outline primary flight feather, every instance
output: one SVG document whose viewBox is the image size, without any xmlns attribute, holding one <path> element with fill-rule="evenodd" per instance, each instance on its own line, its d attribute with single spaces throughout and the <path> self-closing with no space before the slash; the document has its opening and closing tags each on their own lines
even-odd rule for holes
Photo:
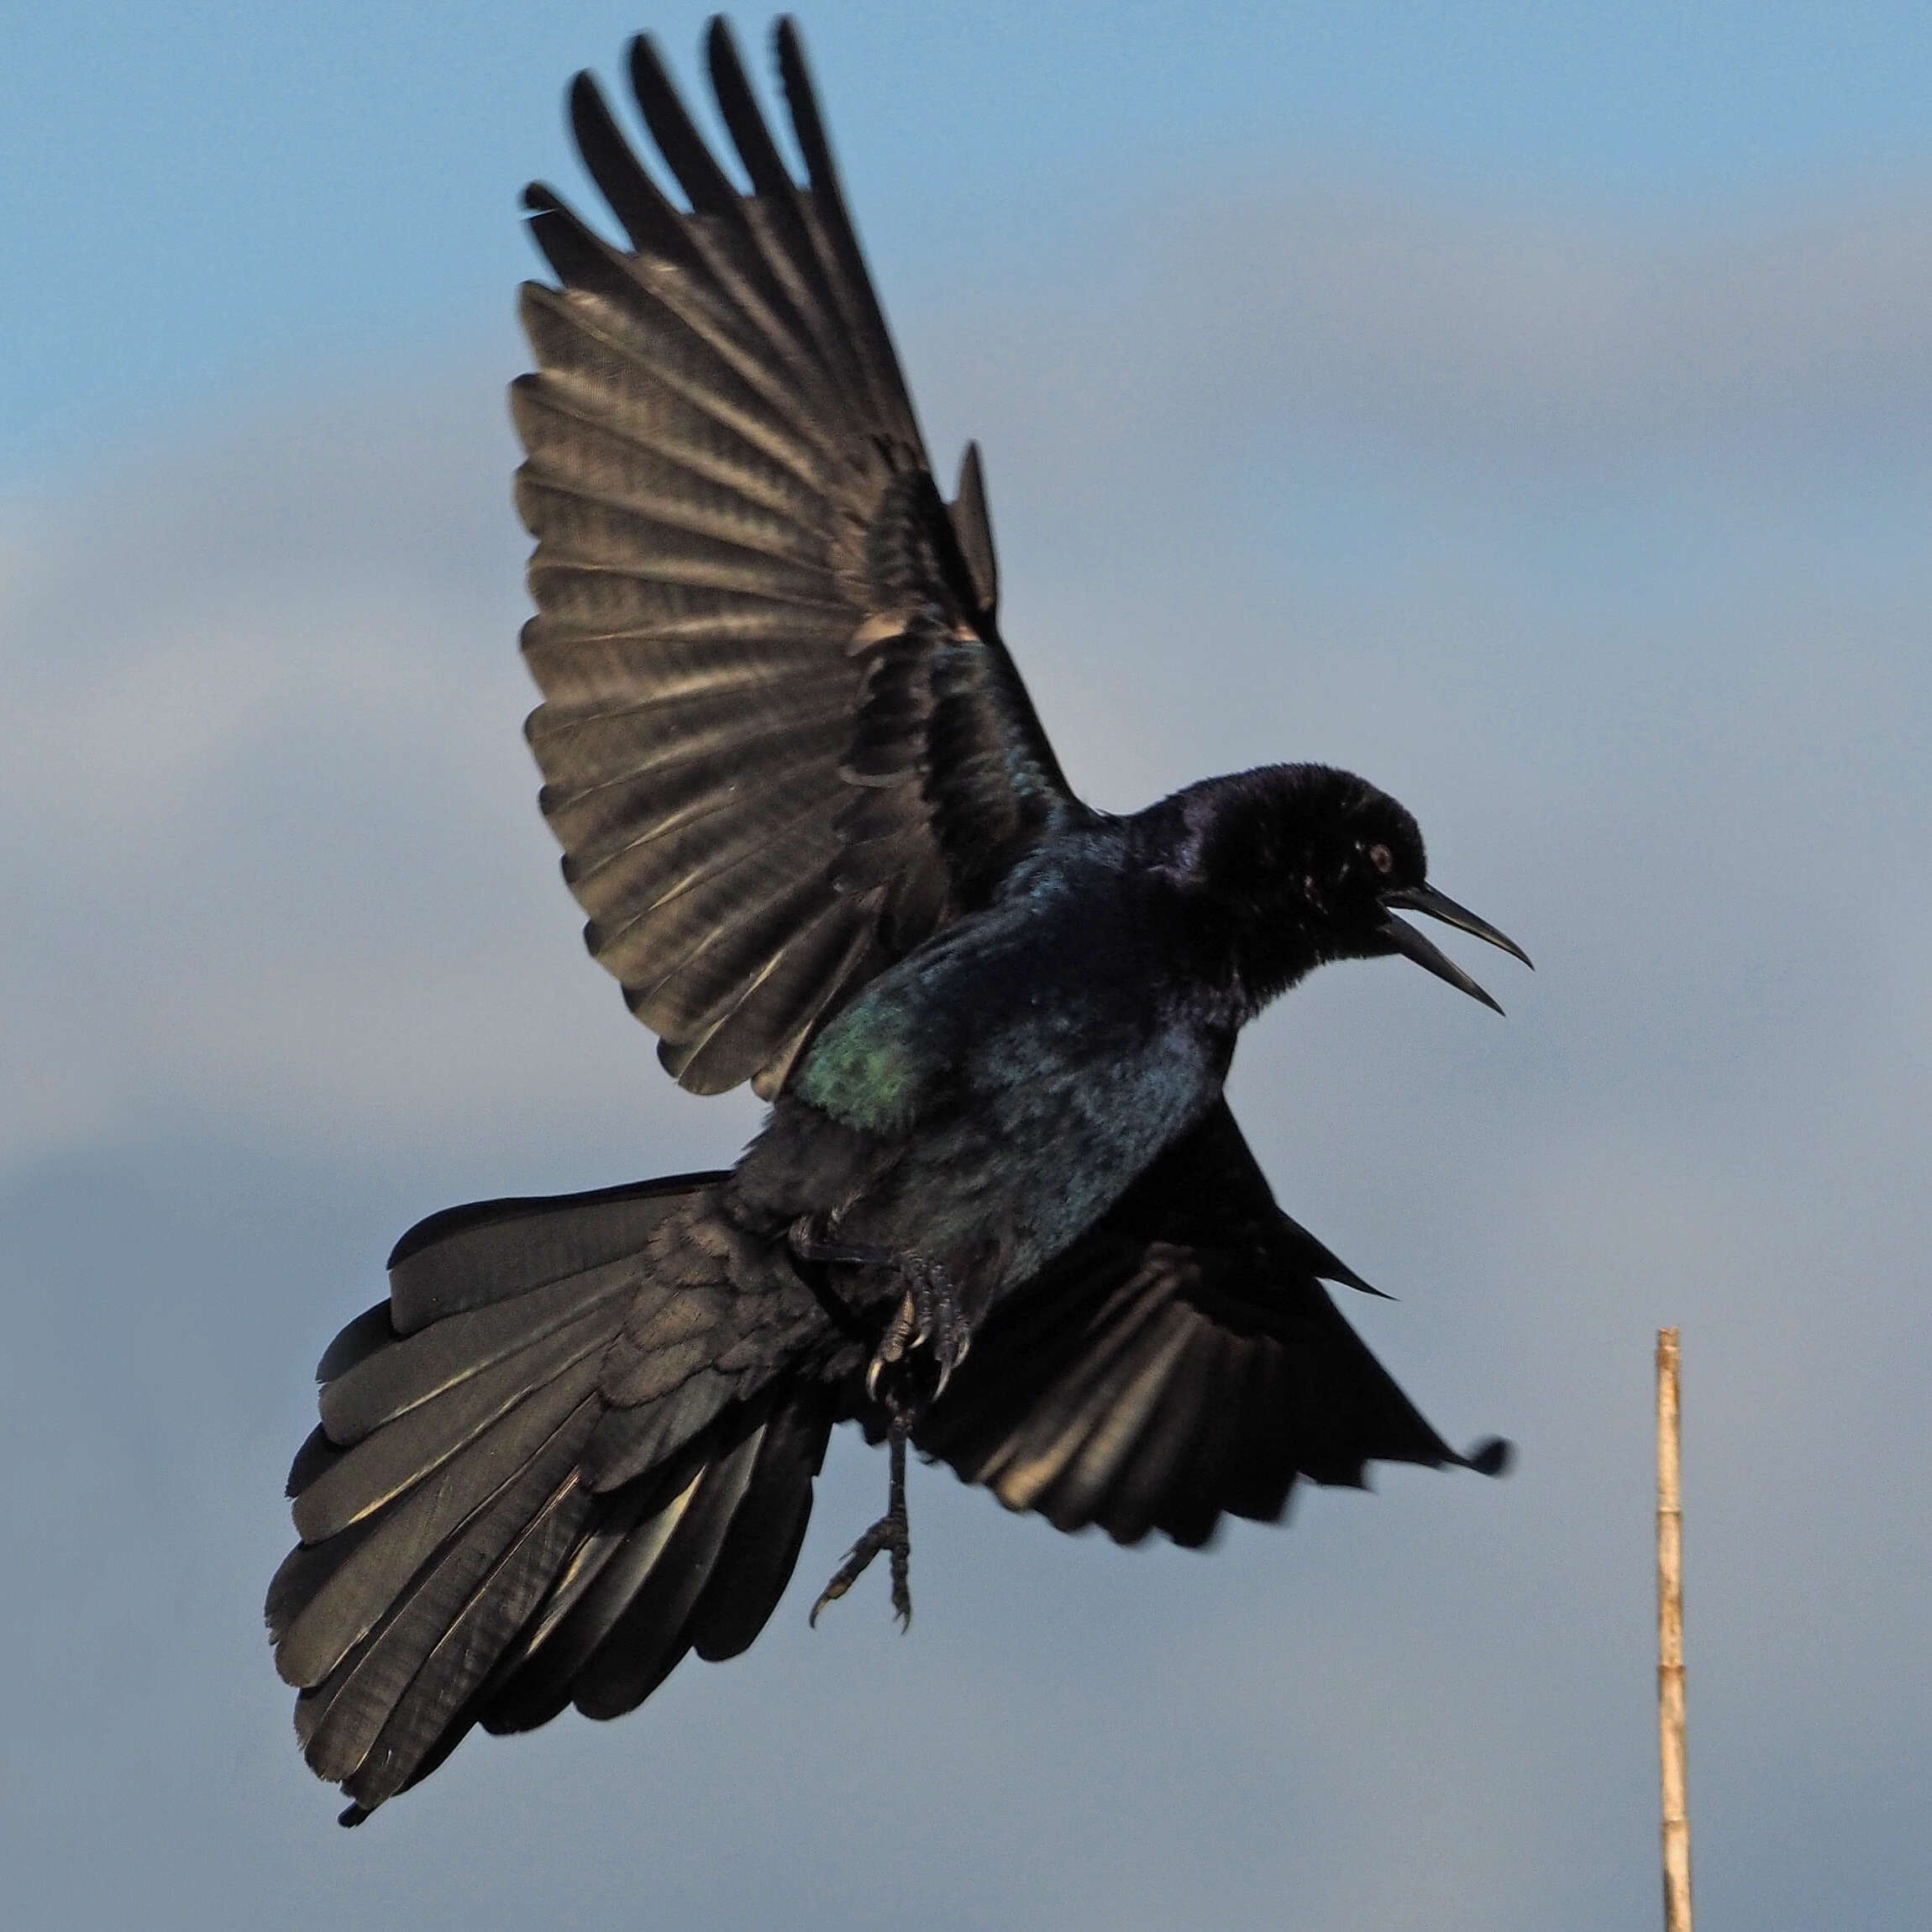
<svg viewBox="0 0 1932 1932">
<path fill-rule="evenodd" d="M 630 91 L 683 206 L 646 169 L 587 75 L 569 97 L 576 145 L 629 244 L 613 244 L 542 186 L 528 192 L 531 230 L 556 280 L 525 287 L 522 313 L 538 368 L 513 386 L 519 509 L 536 540 L 524 654 L 543 697 L 527 727 L 588 942 L 686 1088 L 714 1094 L 749 1080 L 773 1110 L 738 1167 L 570 1197 L 486 1202 L 431 1216 L 394 1250 L 389 1299 L 344 1330 L 320 1366 L 322 1420 L 290 1473 L 299 1542 L 273 1581 L 266 1613 L 308 1762 L 349 1794 L 350 1824 L 433 1770 L 470 1729 L 528 1730 L 570 1704 L 601 1718 L 635 1708 L 686 1652 L 722 1659 L 752 1642 L 790 1578 L 830 1429 L 848 1420 L 890 1446 L 890 1504 L 824 1589 L 813 1615 L 885 1552 L 895 1609 L 909 1619 L 906 1444 L 1059 1527 L 1204 1543 L 1223 1513 L 1277 1520 L 1296 1480 L 1357 1484 L 1373 1459 L 1500 1467 L 1500 1443 L 1459 1456 L 1429 1425 L 1350 1330 L 1320 1283 L 1367 1285 L 1277 1207 L 1221 1092 L 1240 1026 L 1318 963 L 1399 952 L 1489 1005 L 1483 990 L 1399 914 L 1419 910 L 1522 957 L 1512 942 L 1429 885 L 1420 833 L 1399 804 L 1351 774 L 1291 764 L 1200 783 L 1129 817 L 1099 813 L 1072 795 L 1000 633 L 995 549 L 977 449 L 942 497 L 844 202 L 795 27 L 781 20 L 774 45 L 803 180 L 782 155 L 722 20 L 706 46 L 711 81 L 746 186 L 732 180 L 696 129 L 650 41 L 632 45 Z"/>
</svg>

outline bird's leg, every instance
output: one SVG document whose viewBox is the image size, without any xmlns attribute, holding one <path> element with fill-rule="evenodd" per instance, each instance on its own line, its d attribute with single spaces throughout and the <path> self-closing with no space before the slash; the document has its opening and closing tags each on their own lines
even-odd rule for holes
<svg viewBox="0 0 1932 1932">
<path fill-rule="evenodd" d="M 831 1237 L 825 1216 L 807 1214 L 793 1221 L 786 1236 L 792 1252 L 798 1259 L 809 1263 L 887 1268 L 897 1266 L 897 1257 L 893 1251 L 879 1247 L 839 1242 Z"/>
<path fill-rule="evenodd" d="M 808 1620 L 813 1627 L 822 1608 L 844 1595 L 883 1548 L 890 1554 L 892 1608 L 903 1630 L 909 1629 L 912 1614 L 909 1583 L 910 1535 L 906 1497 L 906 1446 L 912 1420 L 911 1413 L 889 1395 L 886 1400 L 890 1416 L 889 1436 L 890 1466 L 888 1512 L 861 1536 L 816 1601 Z"/>
<path fill-rule="evenodd" d="M 815 1215 L 794 1222 L 788 1238 L 794 1255 L 804 1262 L 891 1270 L 906 1284 L 900 1299 L 885 1326 L 866 1372 L 867 1399 L 882 1403 L 889 1418 L 890 1478 L 888 1511 L 857 1541 L 815 1604 L 809 1617 L 813 1626 L 825 1605 L 843 1596 L 882 1549 L 890 1555 L 892 1606 L 903 1628 L 909 1628 L 912 1609 L 909 1586 L 910 1534 L 906 1498 L 906 1448 L 915 1421 L 942 1390 L 970 1345 L 969 1326 L 946 1269 L 920 1254 L 837 1241 Z M 932 1373 L 911 1358 L 919 1349 L 927 1351 Z"/>
</svg>

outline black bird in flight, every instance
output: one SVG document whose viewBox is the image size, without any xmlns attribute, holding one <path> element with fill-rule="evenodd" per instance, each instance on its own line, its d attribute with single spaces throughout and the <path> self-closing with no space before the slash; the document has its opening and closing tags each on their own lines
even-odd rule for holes
<svg viewBox="0 0 1932 1932">
<path fill-rule="evenodd" d="M 1449 1448 L 1346 1325 L 1320 1283 L 1367 1285 L 1278 1207 L 1221 1095 L 1240 1027 L 1322 962 L 1402 953 L 1486 1004 L 1489 996 L 1399 915 L 1418 911 L 1522 957 L 1511 941 L 1430 885 L 1417 824 L 1393 798 L 1343 771 L 1290 764 L 1201 782 L 1127 817 L 1095 811 L 1071 794 L 998 630 L 995 558 L 977 450 L 943 501 L 847 212 L 795 26 L 779 23 L 775 55 L 805 181 L 782 159 L 724 23 L 706 44 L 711 79 L 748 193 L 706 148 L 648 38 L 629 50 L 636 105 L 688 208 L 652 179 L 586 75 L 569 96 L 576 145 L 631 245 L 613 247 L 541 186 L 528 191 L 531 231 L 559 286 L 527 285 L 521 312 L 540 368 L 513 386 L 520 511 L 536 538 L 524 654 L 544 698 L 528 727 L 587 939 L 686 1089 L 710 1095 L 749 1080 L 772 1111 L 738 1167 L 554 1199 L 492 1200 L 432 1215 L 395 1247 L 389 1298 L 346 1327 L 319 1365 L 321 1420 L 290 1473 L 298 1543 L 272 1582 L 266 1614 L 308 1763 L 349 1796 L 349 1824 L 430 1772 L 470 1730 L 528 1730 L 571 1704 L 598 1719 L 634 1709 L 688 1651 L 721 1660 L 750 1645 L 794 1568 L 830 1429 L 848 1420 L 890 1446 L 890 1507 L 825 1588 L 820 1608 L 885 1550 L 897 1612 L 908 1618 L 906 1444 L 1058 1528 L 1204 1544 L 1223 1513 L 1277 1520 L 1297 1480 L 1360 1485 L 1371 1459 L 1499 1469 L 1505 1446 Z"/>
</svg>

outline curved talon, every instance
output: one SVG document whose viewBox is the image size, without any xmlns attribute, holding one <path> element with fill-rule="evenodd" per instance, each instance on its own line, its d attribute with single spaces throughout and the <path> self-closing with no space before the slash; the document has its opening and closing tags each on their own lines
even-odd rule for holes
<svg viewBox="0 0 1932 1932">
<path fill-rule="evenodd" d="M 932 1399 L 937 1400 L 945 1389 L 953 1372 L 966 1357 L 970 1347 L 970 1336 L 965 1331 L 963 1324 L 958 1324 L 949 1331 L 946 1347 L 937 1352 L 938 1373 Z"/>
<path fill-rule="evenodd" d="M 907 1580 L 910 1542 L 900 1525 L 896 1534 L 885 1519 L 861 1536 L 821 1593 L 808 1615 L 808 1627 L 815 1628 L 822 1609 L 845 1595 L 882 1548 L 889 1552 L 891 1573 L 891 1604 L 902 1633 L 910 1630 L 911 1606 Z"/>
<path fill-rule="evenodd" d="M 913 1284 L 907 1298 L 916 1305 L 917 1324 L 911 1346 L 929 1347 L 937 1373 L 932 1399 L 936 1399 L 949 1381 L 953 1370 L 964 1357 L 969 1341 L 968 1327 L 949 1278 L 942 1267 L 919 1257 L 911 1257 L 903 1265 Z"/>
<path fill-rule="evenodd" d="M 832 1238 L 837 1220 L 809 1214 L 795 1219 L 787 1231 L 787 1242 L 795 1257 L 805 1263 L 893 1269 L 907 1283 L 902 1299 L 885 1330 L 865 1373 L 867 1399 L 876 1402 L 884 1371 L 922 1347 L 931 1350 L 937 1374 L 931 1399 L 942 1393 L 970 1347 L 970 1331 L 945 1268 L 916 1253 L 895 1252 L 868 1244 L 843 1242 Z"/>
<path fill-rule="evenodd" d="M 920 1338 L 914 1331 L 918 1310 L 911 1294 L 908 1292 L 889 1323 L 868 1368 L 866 1383 L 869 1399 L 877 1399 L 877 1385 L 883 1368 L 903 1359 L 910 1346 L 916 1346 Z"/>
</svg>

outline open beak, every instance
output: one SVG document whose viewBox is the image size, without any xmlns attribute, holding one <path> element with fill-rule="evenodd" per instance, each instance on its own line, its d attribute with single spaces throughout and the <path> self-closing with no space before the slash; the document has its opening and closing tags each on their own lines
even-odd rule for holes
<svg viewBox="0 0 1932 1932">
<path fill-rule="evenodd" d="M 1428 885 L 1393 890 L 1382 896 L 1383 907 L 1417 911 L 1471 934 L 1511 954 L 1528 967 L 1533 964 L 1521 948 L 1499 930 Z M 1418 930 L 1390 911 L 1378 930 L 1393 948 L 1440 978 L 1500 1014 L 1504 1010 L 1485 990 Z"/>
</svg>

